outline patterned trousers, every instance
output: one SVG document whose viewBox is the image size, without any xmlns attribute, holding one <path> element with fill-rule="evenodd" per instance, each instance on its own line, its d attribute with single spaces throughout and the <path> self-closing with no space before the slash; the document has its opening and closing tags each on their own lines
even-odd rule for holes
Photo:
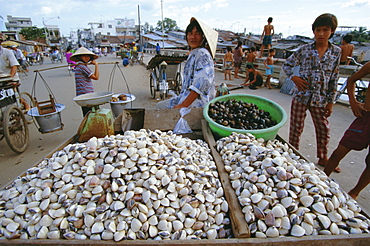
<svg viewBox="0 0 370 246">
<path fill-rule="evenodd" d="M 309 110 L 314 124 L 316 136 L 317 148 L 317 158 L 327 158 L 329 139 L 330 139 L 329 130 L 329 123 L 328 119 L 325 115 L 324 108 L 322 107 L 314 107 L 299 102 L 293 98 L 291 105 L 290 129 L 289 134 L 289 143 L 297 149 L 299 149 L 299 144 L 301 135 L 303 131 L 305 118 L 306 118 L 306 111 Z"/>
</svg>

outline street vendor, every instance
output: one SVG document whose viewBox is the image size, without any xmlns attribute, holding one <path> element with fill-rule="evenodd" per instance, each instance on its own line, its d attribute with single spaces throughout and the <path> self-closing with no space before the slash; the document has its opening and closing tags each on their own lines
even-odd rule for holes
<svg viewBox="0 0 370 246">
<path fill-rule="evenodd" d="M 10 74 L 14 81 L 19 81 L 19 78 L 17 72 L 17 68 L 19 65 L 19 64 L 13 52 L 10 50 L 0 46 L 0 73 L 6 74 Z M 2 38 L 0 35 L 0 43 L 2 42 Z"/>
<path fill-rule="evenodd" d="M 80 47 L 70 58 L 70 60 L 76 62 L 76 66 L 74 71 L 75 73 L 76 92 L 76 96 L 94 92 L 94 88 L 93 85 L 92 80 L 98 80 L 100 75 L 99 70 L 98 63 L 96 60 L 98 56 L 84 47 Z M 91 107 L 86 107 L 82 106 L 83 116 L 85 116 L 91 109 Z M 95 65 L 95 69 L 94 73 L 88 68 L 87 63 Z"/>
<path fill-rule="evenodd" d="M 12 78 L 12 86 L 18 91 L 19 91 L 20 81 L 17 71 L 18 66 L 20 65 L 17 60 L 12 50 L 5 48 L 0 45 L 0 74 L 9 74 Z M 22 98 L 21 97 L 21 102 L 26 110 L 30 110 L 30 105 Z M 5 37 L 0 32 L 0 44 L 4 41 Z"/>
<path fill-rule="evenodd" d="M 184 71 L 182 85 L 182 89 L 179 95 L 169 99 L 157 103 L 157 109 L 165 109 L 189 107 L 190 108 L 204 107 L 209 101 L 215 97 L 214 65 L 213 58 L 215 54 L 218 36 L 217 32 L 197 19 L 193 17 L 186 29 L 186 39 L 190 48 L 190 52 L 184 68 Z"/>
</svg>

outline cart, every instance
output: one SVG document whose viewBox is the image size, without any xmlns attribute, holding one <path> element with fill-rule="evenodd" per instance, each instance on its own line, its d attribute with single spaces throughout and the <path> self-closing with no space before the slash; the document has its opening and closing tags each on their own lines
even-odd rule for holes
<svg viewBox="0 0 370 246">
<path fill-rule="evenodd" d="M 25 110 L 23 105 L 21 102 L 21 97 L 25 99 L 28 104 L 32 107 L 33 103 L 31 96 L 27 93 L 19 93 L 17 87 L 8 82 L 12 82 L 12 78 L 10 76 L 2 75 L 0 77 L 0 141 L 4 138 L 9 146 L 14 152 L 18 153 L 22 153 L 27 149 L 29 142 L 29 131 L 27 123 L 31 122 L 33 118 L 29 118 L 25 114 Z"/>
<path fill-rule="evenodd" d="M 194 108 L 191 112 L 184 117 L 194 131 L 191 136 L 187 134 L 183 136 L 192 139 L 203 139 L 207 142 L 217 167 L 222 187 L 224 188 L 225 196 L 228 202 L 231 224 L 233 232 L 233 236 L 226 239 L 208 239 L 196 240 L 192 239 L 184 240 L 163 240 L 159 241 L 151 240 L 124 240 L 117 242 L 112 240 L 70 239 L 69 240 L 60 238 L 56 239 L 4 239 L 0 240 L 0 245 L 13 245 L 24 246 L 28 245 L 32 246 L 37 245 L 77 245 L 81 246 L 90 245 L 134 245 L 132 246 L 155 245 L 200 246 L 209 245 L 213 246 L 228 245 L 246 245 L 250 246 L 259 245 L 285 246 L 304 245 L 333 246 L 331 245 L 369 245 L 370 239 L 369 234 L 329 235 L 321 235 L 297 237 L 256 238 L 250 238 L 250 233 L 247 222 L 245 220 L 238 199 L 230 182 L 229 174 L 225 170 L 220 154 L 216 151 L 216 142 L 207 122 L 202 118 L 203 114 L 201 108 Z M 172 129 L 180 117 L 178 109 L 160 110 L 148 110 L 140 109 L 140 111 L 144 111 L 140 128 L 147 129 L 158 129 L 165 131 Z M 43 156 L 39 163 L 33 164 L 34 171 L 42 161 L 53 158 L 59 150 L 63 150 L 68 144 L 75 143 L 76 136 L 72 137 L 59 145 L 56 149 L 45 156 Z M 8 188 L 13 187 L 16 181 L 25 177 L 28 171 L 25 171 L 16 178 L 1 188 Z M 115 120 L 115 124 L 118 128 L 117 131 L 120 131 L 122 126 L 122 115 Z M 277 135 L 277 139 L 287 144 L 295 153 L 303 158 L 291 145 Z M 369 218 L 368 214 L 363 211 L 362 215 Z M 132 126 L 137 127 L 136 120 Z M 108 188 L 107 193 L 112 191 Z M 14 210 L 11 207 L 7 210 Z M 70 206 L 74 204 L 69 204 L 65 206 Z M 75 221 L 70 221 L 70 225 Z"/>
<path fill-rule="evenodd" d="M 187 59 L 187 56 L 169 56 L 155 55 L 149 62 L 147 69 L 151 70 L 150 77 L 150 88 L 151 96 L 154 100 L 156 97 L 156 93 L 159 92 L 160 98 L 164 100 L 167 96 L 169 91 L 170 90 L 174 91 L 177 95 L 180 93 L 182 87 L 181 66 L 182 62 Z"/>
</svg>

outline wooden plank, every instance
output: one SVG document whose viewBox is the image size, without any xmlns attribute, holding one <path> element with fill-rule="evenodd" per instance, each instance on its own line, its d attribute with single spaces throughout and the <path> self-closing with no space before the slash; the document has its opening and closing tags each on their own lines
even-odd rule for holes
<svg viewBox="0 0 370 246">
<path fill-rule="evenodd" d="M 179 109 L 166 109 L 164 110 L 145 110 L 144 127 L 145 129 L 156 130 L 154 129 L 165 130 L 173 129 L 180 118 Z M 184 118 L 188 123 L 192 130 L 197 130 L 202 129 L 201 120 L 203 117 L 203 108 L 192 108 L 189 114 L 185 115 Z"/>
<path fill-rule="evenodd" d="M 12 240 L 0 240 L 0 245 L 25 246 L 33 246 L 37 245 L 42 246 L 48 245 L 53 246 L 60 246 L 64 245 L 69 246 L 84 246 L 89 245 L 93 246 L 97 245 L 101 246 L 120 245 L 145 246 L 156 245 L 160 245 L 197 246 L 209 245 L 216 246 L 244 245 L 273 246 L 313 246 L 311 245 L 320 246 L 366 246 L 370 245 L 370 234 L 351 234 L 349 235 L 327 235 L 296 237 L 260 238 L 240 238 L 220 239 L 210 240 L 206 239 L 198 240 L 159 240 L 161 241 L 153 240 L 125 240 L 118 242 L 111 240 L 68 240 L 64 239 L 54 240 L 49 239 L 25 240 L 16 239 Z"/>
<path fill-rule="evenodd" d="M 229 175 L 226 171 L 221 157 L 215 147 L 216 145 L 215 140 L 206 120 L 202 120 L 202 127 L 203 135 L 205 140 L 208 144 L 212 154 L 218 170 L 220 180 L 224 189 L 224 194 L 227 201 L 229 205 L 229 215 L 231 220 L 234 237 L 239 238 L 249 238 L 250 234 L 249 229 L 237 197 L 229 179 Z"/>
</svg>

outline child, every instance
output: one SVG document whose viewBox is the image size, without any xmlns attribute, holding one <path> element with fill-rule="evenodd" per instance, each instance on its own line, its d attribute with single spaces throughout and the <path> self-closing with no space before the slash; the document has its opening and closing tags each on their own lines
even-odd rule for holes
<svg viewBox="0 0 370 246">
<path fill-rule="evenodd" d="M 367 89 L 365 102 L 364 104 L 357 102 L 355 95 L 355 82 L 370 73 L 370 62 L 368 62 L 357 72 L 348 79 L 347 83 L 347 87 L 351 108 L 353 113 L 357 118 L 353 121 L 351 125 L 344 134 L 337 147 L 332 154 L 325 167 L 324 172 L 329 176 L 332 172 L 338 166 L 340 161 L 352 150 L 362 150 L 368 147 L 370 143 L 370 90 Z M 359 179 L 357 185 L 348 193 L 353 199 L 357 199 L 359 194 L 370 182 L 370 151 L 365 160 L 366 167 Z"/>
<path fill-rule="evenodd" d="M 256 70 L 255 69 L 251 64 L 247 64 L 248 76 L 244 84 L 241 85 L 245 86 L 249 86 L 250 89 L 255 90 L 261 87 L 263 83 L 263 80 L 261 72 Z M 248 83 L 246 82 L 251 81 Z"/>
<path fill-rule="evenodd" d="M 233 55 L 231 47 L 227 47 L 227 52 L 224 56 L 224 76 L 226 81 L 227 79 L 227 74 L 229 78 L 229 80 L 234 80 L 232 79 L 231 78 L 231 72 L 233 65 Z"/>
<path fill-rule="evenodd" d="M 247 64 L 249 64 L 253 66 L 255 65 L 253 64 L 256 58 L 256 49 L 257 48 L 253 47 L 251 48 L 251 52 L 248 53 L 246 59 L 247 60 Z"/>
<path fill-rule="evenodd" d="M 271 17 L 269 17 L 267 21 L 268 23 L 268 24 L 264 26 L 264 28 L 263 32 L 261 36 L 261 40 L 263 37 L 263 41 L 260 52 L 260 58 L 261 58 L 264 52 L 264 49 L 266 45 L 269 51 L 270 50 L 272 41 L 272 37 L 274 34 L 274 27 L 275 26 L 271 25 L 273 18 Z"/>
<path fill-rule="evenodd" d="M 94 88 L 92 83 L 92 79 L 97 81 L 99 78 L 99 71 L 98 64 L 96 60 L 98 56 L 84 47 L 80 47 L 69 59 L 76 62 L 75 74 L 76 92 L 76 96 L 80 95 L 94 92 Z M 83 115 L 84 117 L 91 109 L 91 107 L 82 107 Z M 95 65 L 95 70 L 94 74 L 85 63 L 89 63 Z"/>
<path fill-rule="evenodd" d="M 316 135 L 318 164 L 325 166 L 327 162 L 327 153 L 329 141 L 329 123 L 328 118 L 332 113 L 336 92 L 341 48 L 330 43 L 329 40 L 333 35 L 337 26 L 337 19 L 334 15 L 326 13 L 318 16 L 312 25 L 312 29 L 315 37 L 315 42 L 301 46 L 295 53 L 288 58 L 282 68 L 288 77 L 293 81 L 295 85 L 291 107 L 289 142 L 298 150 L 299 146 L 300 137 L 303 131 L 306 115 L 306 111 L 309 110 L 315 126 Z M 299 65 L 299 76 L 293 75 L 293 68 Z"/>
<path fill-rule="evenodd" d="M 353 37 L 351 34 L 348 34 L 344 36 L 342 41 L 342 45 L 340 46 L 341 50 L 341 59 L 340 64 L 343 65 L 349 65 L 350 63 L 350 59 L 347 58 L 350 57 L 351 57 L 354 49 L 354 45 L 349 43 L 352 41 Z"/>
<path fill-rule="evenodd" d="M 267 78 L 265 83 L 265 87 L 269 87 L 267 88 L 272 89 L 271 84 L 271 79 L 272 75 L 274 72 L 274 65 L 273 67 L 274 61 L 275 49 L 271 49 L 270 51 L 269 49 L 269 55 L 264 62 L 264 64 L 266 68 L 266 72 Z"/>
</svg>

